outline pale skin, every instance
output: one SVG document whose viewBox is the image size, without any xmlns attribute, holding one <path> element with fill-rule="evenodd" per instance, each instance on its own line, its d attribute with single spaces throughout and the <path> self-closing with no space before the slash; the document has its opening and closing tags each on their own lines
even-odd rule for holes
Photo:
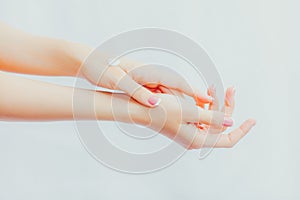
<svg viewBox="0 0 300 200">
<path fill-rule="evenodd" d="M 0 72 L 0 120 L 28 120 L 41 121 L 72 120 L 74 115 L 73 102 L 73 94 L 76 89 L 76 98 L 80 98 L 85 103 L 90 104 L 89 99 L 94 99 L 92 106 L 83 106 L 76 110 L 76 119 L 85 120 L 115 120 L 114 115 L 118 115 L 118 121 L 143 125 L 147 126 L 174 140 L 187 149 L 193 149 L 211 146 L 216 147 L 232 147 L 255 125 L 255 121 L 251 119 L 246 121 L 238 128 L 227 134 L 221 134 L 227 126 L 232 126 L 231 114 L 234 106 L 234 94 L 230 89 L 226 91 L 225 103 L 223 111 L 218 111 L 216 97 L 209 88 L 208 95 L 204 95 L 199 92 L 195 92 L 184 85 L 179 85 L 170 78 L 164 79 L 163 73 L 155 80 L 147 81 L 147 73 L 139 72 L 138 76 L 128 72 L 135 67 L 135 62 L 124 59 L 119 66 L 109 68 L 105 74 L 106 79 L 102 82 L 96 81 L 92 75 L 96 66 L 83 66 L 85 70 L 79 70 L 83 60 L 92 49 L 86 46 L 65 41 L 35 36 L 19 31 L 0 22 L 0 39 L 1 43 L 0 54 L 0 70 L 28 74 L 59 76 L 74 76 L 79 75 L 97 85 L 111 89 L 121 89 L 126 93 L 114 95 L 110 93 L 80 89 L 51 84 L 20 77 L 4 72 Z M 153 105 L 147 101 L 152 95 L 161 100 L 158 105 Z M 186 100 L 183 95 L 193 96 L 197 101 L 199 106 Z M 199 107 L 206 103 L 210 104 L 209 111 Z M 118 109 L 113 109 L 111 101 L 117 101 Z M 125 75 L 125 81 L 121 87 L 117 84 Z M 218 135 L 218 140 L 212 144 L 206 142 L 214 139 Z"/>
<path fill-rule="evenodd" d="M 154 107 L 158 105 L 149 103 L 149 100 L 152 96 L 155 104 L 158 101 L 159 97 L 144 87 L 140 87 L 141 85 L 156 89 L 160 86 L 164 86 L 170 89 L 178 91 L 200 100 L 204 103 L 208 103 L 212 101 L 210 97 L 189 86 L 183 82 L 178 82 L 174 76 L 170 76 L 170 71 L 166 72 L 165 70 L 158 68 L 139 71 L 134 72 L 133 69 L 139 66 L 141 63 L 123 58 L 118 66 L 109 68 L 105 70 L 106 63 L 102 61 L 109 56 L 104 53 L 100 52 L 90 58 L 88 63 L 82 65 L 85 59 L 94 49 L 85 45 L 63 40 L 56 39 L 45 37 L 37 36 L 18 30 L 4 23 L 0 23 L 0 39 L 1 43 L 0 54 L 0 70 L 28 74 L 55 76 L 78 76 L 86 79 L 96 85 L 111 89 L 118 89 L 123 91 L 143 105 L 150 107 Z M 105 73 L 100 81 L 98 73 Z M 121 80 L 125 81 L 121 84 L 117 84 Z M 154 74 L 149 77 L 149 73 Z M 156 78 L 153 81 L 153 76 Z"/>
</svg>

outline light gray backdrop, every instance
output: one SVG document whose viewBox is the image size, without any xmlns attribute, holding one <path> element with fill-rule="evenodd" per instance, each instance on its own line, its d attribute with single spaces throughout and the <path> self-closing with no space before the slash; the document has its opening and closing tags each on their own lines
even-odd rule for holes
<svg viewBox="0 0 300 200">
<path fill-rule="evenodd" d="M 83 148 L 77 136 L 72 122 L 33 123 L 16 123 L 0 122 L 0 199 L 10 200 L 25 199 L 71 199 L 75 200 L 88 199 L 203 199 L 207 200 L 214 199 L 234 200 L 243 199 L 280 199 L 295 200 L 300 198 L 299 190 L 300 178 L 299 135 L 297 117 L 299 77 L 297 78 L 299 59 L 299 5 L 298 1 L 262 0 L 240 1 L 235 0 L 191 1 L 141 1 L 89 0 L 85 1 L 73 0 L 48 0 L 34 1 L 0 0 L 0 19 L 21 29 L 34 33 L 76 41 L 96 46 L 102 41 L 122 31 L 140 27 L 160 27 L 176 30 L 192 38 L 203 46 L 214 60 L 226 86 L 235 85 L 237 89 L 237 109 L 234 115 L 237 125 L 249 116 L 257 119 L 257 126 L 234 149 L 215 150 L 206 160 L 198 160 L 198 151 L 189 152 L 171 167 L 153 174 L 137 175 L 121 174 L 103 166 L 93 159 Z M 69 85 L 73 83 L 73 79 L 67 78 L 56 79 L 48 78 L 43 80 Z"/>
</svg>

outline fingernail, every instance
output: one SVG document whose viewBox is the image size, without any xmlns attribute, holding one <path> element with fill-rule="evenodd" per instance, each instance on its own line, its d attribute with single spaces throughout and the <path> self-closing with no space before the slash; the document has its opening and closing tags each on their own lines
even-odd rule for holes
<svg viewBox="0 0 300 200">
<path fill-rule="evenodd" d="M 256 120 L 252 120 L 252 127 L 256 125 Z"/>
<path fill-rule="evenodd" d="M 212 98 L 214 97 L 208 96 L 208 98 L 210 101 L 214 101 L 216 99 Z"/>
<path fill-rule="evenodd" d="M 159 105 L 159 104 L 161 101 L 161 99 L 155 96 L 151 96 L 148 100 L 148 101 L 151 105 L 155 106 Z"/>
<path fill-rule="evenodd" d="M 225 117 L 222 125 L 227 127 L 231 127 L 233 124 L 234 123 L 232 119 L 227 117 L 226 118 Z"/>
</svg>

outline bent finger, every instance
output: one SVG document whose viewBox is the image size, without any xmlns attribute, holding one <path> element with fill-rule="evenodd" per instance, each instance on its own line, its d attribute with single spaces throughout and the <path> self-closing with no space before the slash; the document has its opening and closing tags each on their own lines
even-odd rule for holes
<svg viewBox="0 0 300 200">
<path fill-rule="evenodd" d="M 154 107 L 158 106 L 161 100 L 161 99 L 149 90 L 136 82 L 129 76 L 127 74 L 123 74 L 120 81 L 118 83 L 117 88 L 123 91 L 130 96 L 140 103 L 146 106 L 150 107 Z"/>
<path fill-rule="evenodd" d="M 230 118 L 225 116 L 223 112 L 217 111 L 206 110 L 194 105 L 184 104 L 184 103 L 180 106 L 182 106 L 182 110 L 183 120 L 186 122 L 193 123 L 201 122 L 199 123 L 204 124 L 219 128 L 223 126 L 225 126 L 229 127 L 233 125 L 233 120 Z"/>
</svg>

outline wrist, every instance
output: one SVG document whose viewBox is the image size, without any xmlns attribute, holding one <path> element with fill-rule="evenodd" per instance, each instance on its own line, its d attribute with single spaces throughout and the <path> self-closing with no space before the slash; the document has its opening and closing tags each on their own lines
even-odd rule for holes
<svg viewBox="0 0 300 200">
<path fill-rule="evenodd" d="M 82 72 L 81 67 L 85 66 L 83 65 L 85 60 L 91 52 L 92 50 L 92 48 L 88 46 L 83 44 L 66 41 L 64 41 L 64 55 L 72 60 L 73 65 L 72 66 L 71 72 L 73 76 L 83 76 Z"/>
</svg>

